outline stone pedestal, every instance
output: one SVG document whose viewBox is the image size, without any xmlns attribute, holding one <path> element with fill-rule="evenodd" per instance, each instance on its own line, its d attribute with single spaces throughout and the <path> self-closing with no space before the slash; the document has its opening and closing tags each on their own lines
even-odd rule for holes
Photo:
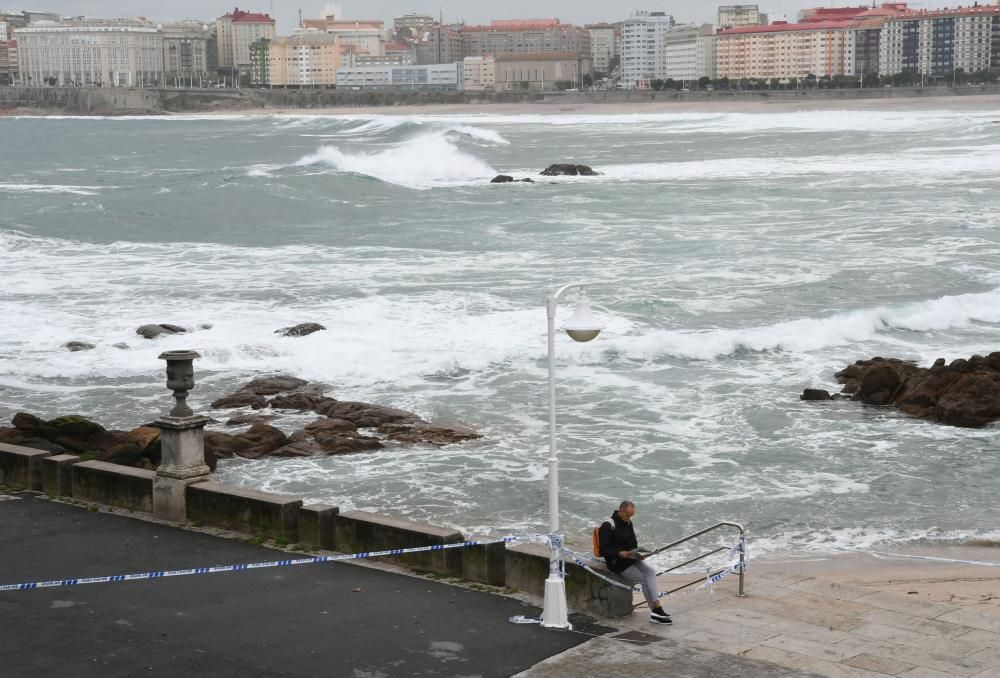
<svg viewBox="0 0 1000 678">
<path fill-rule="evenodd" d="M 209 480 L 211 471 L 204 461 L 204 428 L 210 419 L 202 416 L 175 417 L 165 416 L 157 420 L 156 424 L 161 430 L 161 444 L 162 454 L 161 463 L 156 472 L 153 488 L 153 513 L 155 517 L 174 522 L 182 522 L 187 519 L 186 502 L 186 488 L 192 484 Z"/>
</svg>

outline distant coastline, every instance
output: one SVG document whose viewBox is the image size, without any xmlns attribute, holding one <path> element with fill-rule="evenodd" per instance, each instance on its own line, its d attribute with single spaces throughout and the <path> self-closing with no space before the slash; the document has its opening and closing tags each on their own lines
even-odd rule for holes
<svg viewBox="0 0 1000 678">
<path fill-rule="evenodd" d="M 213 114 L 285 114 L 309 112 L 319 114 L 358 113 L 435 114 L 481 112 L 504 113 L 536 113 L 589 112 L 614 113 L 666 111 L 756 111 L 782 109 L 804 110 L 826 108 L 869 108 L 887 106 L 954 108 L 960 100 L 962 107 L 1000 107 L 1000 86 L 986 86 L 768 91 L 666 92 L 598 92 L 554 94 L 320 90 L 118 89 L 45 87 L 29 88 L 0 86 L 0 116 L 44 116 L 61 115 L 96 116 Z"/>
</svg>

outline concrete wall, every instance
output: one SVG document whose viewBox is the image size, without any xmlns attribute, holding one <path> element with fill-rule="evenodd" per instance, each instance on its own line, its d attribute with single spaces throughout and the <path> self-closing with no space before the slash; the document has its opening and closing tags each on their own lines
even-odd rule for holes
<svg viewBox="0 0 1000 678">
<path fill-rule="evenodd" d="M 566 581 L 567 601 L 571 610 L 585 610 L 602 616 L 614 618 L 631 615 L 633 610 L 632 593 L 625 589 L 613 586 L 591 575 L 584 569 L 574 564 L 566 564 Z M 540 596 L 544 596 L 544 583 L 549 573 L 549 550 L 546 545 L 526 544 L 509 547 L 506 551 L 506 587 Z M 613 576 L 602 567 L 593 568 L 608 576 Z"/>
<path fill-rule="evenodd" d="M 153 513 L 153 479 L 156 472 L 97 461 L 73 463 L 71 472 L 72 480 L 72 495 L 76 499 L 134 511 Z"/>
<path fill-rule="evenodd" d="M 293 497 L 228 486 L 213 482 L 202 482 L 188 486 L 186 492 L 188 520 L 194 523 L 223 528 L 291 543 L 298 541 L 299 523 L 299 512 L 303 505 L 303 500 Z"/>
<path fill-rule="evenodd" d="M 462 534 L 458 531 L 400 518 L 359 511 L 338 514 L 334 520 L 337 550 L 348 553 L 386 550 L 407 547 L 415 547 L 464 542 Z M 459 548 L 445 551 L 428 552 L 384 559 L 405 565 L 416 570 L 456 577 L 462 577 L 462 558 Z"/>
<path fill-rule="evenodd" d="M 0 443 L 0 485 L 5 485 L 16 489 L 41 491 L 43 486 L 42 465 L 42 459 L 51 456 L 50 452 Z"/>
</svg>

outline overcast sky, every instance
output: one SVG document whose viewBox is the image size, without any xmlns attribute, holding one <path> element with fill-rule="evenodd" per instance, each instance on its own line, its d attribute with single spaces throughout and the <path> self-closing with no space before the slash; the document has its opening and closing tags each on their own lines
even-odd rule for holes
<svg viewBox="0 0 1000 678">
<path fill-rule="evenodd" d="M 464 20 L 470 23 L 485 23 L 491 19 L 556 17 L 566 22 L 579 24 L 603 21 L 617 21 L 626 18 L 636 9 L 671 12 L 678 22 L 709 22 L 713 20 L 717 5 L 728 3 L 708 0 L 520 0 L 366 0 L 340 0 L 344 18 L 381 18 L 389 24 L 394 16 L 409 13 L 437 14 L 439 10 L 443 10 L 446 21 Z M 288 34 L 297 25 L 299 8 L 307 18 L 322 15 L 326 0 L 239 0 L 224 1 L 212 0 L 43 0 L 30 0 L 23 8 L 52 11 L 68 15 L 109 16 L 145 16 L 152 19 L 195 18 L 205 20 L 227 12 L 236 4 L 247 10 L 269 12 L 273 6 L 279 34 Z M 758 4 L 774 16 L 786 14 L 793 18 L 801 8 L 819 6 L 856 6 L 869 4 L 864 0 L 767 0 Z M 0 6 L 16 9 L 26 0 L 0 0 Z M 928 2 L 910 2 L 912 7 L 931 7 L 941 4 L 932 0 Z"/>
</svg>

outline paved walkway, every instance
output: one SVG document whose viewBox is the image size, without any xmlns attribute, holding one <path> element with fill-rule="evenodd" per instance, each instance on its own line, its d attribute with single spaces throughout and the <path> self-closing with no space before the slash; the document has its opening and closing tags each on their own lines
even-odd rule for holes
<svg viewBox="0 0 1000 678">
<path fill-rule="evenodd" d="M 1000 678 L 1000 614 L 984 609 L 975 609 L 867 587 L 838 584 L 818 577 L 753 567 L 747 577 L 748 597 L 737 598 L 735 577 L 730 577 L 711 594 L 702 592 L 679 596 L 666 604 L 676 621 L 673 627 L 650 625 L 644 607 L 623 625 L 665 640 L 632 652 L 632 670 L 643 671 L 686 657 L 685 650 L 707 650 L 743 660 L 766 662 L 786 670 L 788 675 L 869 678 L 904 676 L 908 678 Z M 535 678 L 560 675 L 554 668 L 561 661 L 571 668 L 590 653 L 597 653 L 603 638 L 554 658 L 521 675 Z M 667 675 L 707 677 L 724 673 L 708 670 L 701 673 L 689 662 L 682 662 L 683 672 L 668 671 Z M 732 675 L 769 675 L 751 673 L 728 673 Z M 600 671 L 573 675 L 600 675 Z"/>
<path fill-rule="evenodd" d="M 71 678 L 157 676 L 267 677 L 334 676 L 381 678 L 392 676 L 508 676 L 585 641 L 587 636 L 507 623 L 511 615 L 539 616 L 539 609 L 515 600 L 374 569 L 341 564 L 322 564 L 203 576 L 0 593 L 0 675 Z M 21 499 L 0 501 L 0 584 L 280 559 L 278 552 L 240 542 L 20 495 Z"/>
</svg>

